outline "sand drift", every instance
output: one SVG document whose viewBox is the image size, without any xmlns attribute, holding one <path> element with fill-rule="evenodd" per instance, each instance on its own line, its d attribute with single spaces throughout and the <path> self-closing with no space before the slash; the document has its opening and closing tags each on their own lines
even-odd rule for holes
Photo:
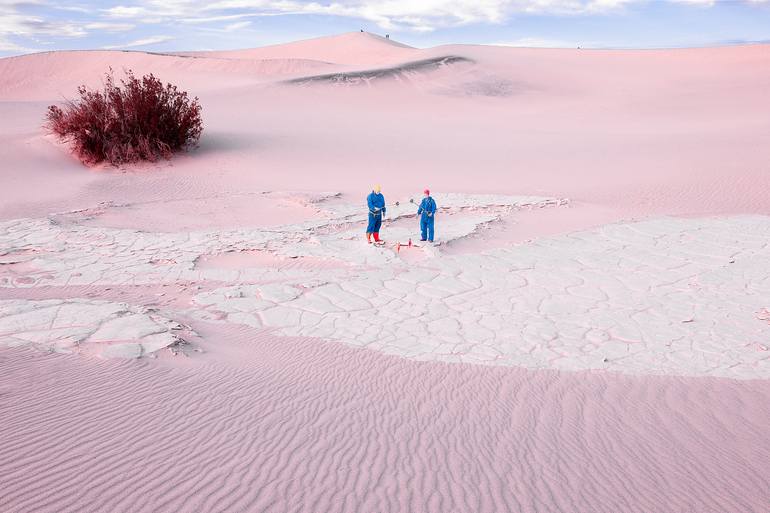
<svg viewBox="0 0 770 513">
<path fill-rule="evenodd" d="M 446 255 L 440 246 L 420 246 L 398 251 L 393 244 L 415 238 L 414 207 L 407 199 L 391 207 L 386 248 L 366 246 L 361 233 L 362 214 L 359 206 L 343 203 L 335 194 L 295 196 L 318 210 L 318 217 L 306 222 L 267 229 L 160 233 L 86 226 L 96 209 L 0 224 L 0 245 L 7 250 L 0 260 L 0 286 L 7 288 L 61 287 L 195 283 L 189 306 L 147 313 L 132 307 L 75 299 L 52 302 L 0 301 L 0 343 L 7 345 L 34 344 L 59 351 L 92 352 L 105 356 L 140 357 L 179 343 L 184 318 L 277 330 L 282 335 L 316 337 L 413 359 L 567 370 L 601 369 L 631 374 L 659 374 L 753 379 L 770 377 L 770 325 L 764 316 L 770 285 L 763 263 L 770 259 L 770 217 L 738 216 L 720 219 L 661 219 L 614 225 L 506 248 L 459 255 Z M 554 198 L 451 194 L 438 196 L 440 244 L 472 237 L 517 209 L 568 208 L 568 201 Z M 278 259 L 310 262 L 304 266 L 261 265 L 246 258 L 232 265 L 201 265 L 202 260 L 229 255 L 268 255 Z M 107 347 L 94 352 L 96 341 Z"/>
</svg>

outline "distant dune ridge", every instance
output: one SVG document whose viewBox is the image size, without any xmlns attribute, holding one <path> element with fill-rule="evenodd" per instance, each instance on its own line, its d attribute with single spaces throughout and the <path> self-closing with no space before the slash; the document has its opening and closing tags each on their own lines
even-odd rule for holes
<svg viewBox="0 0 770 513">
<path fill-rule="evenodd" d="M 163 54 L 128 51 L 51 52 L 0 59 L 0 509 L 14 513 L 78 511 L 605 512 L 764 512 L 770 499 L 768 424 L 770 420 L 770 280 L 766 267 L 770 243 L 770 45 L 668 50 L 535 49 L 466 45 L 416 49 L 372 33 L 351 33 L 247 50 Z M 83 166 L 41 128 L 46 106 L 74 96 L 80 84 L 97 87 L 107 68 L 152 74 L 200 98 L 206 126 L 199 148 L 168 161 L 123 168 Z M 390 206 L 383 248 L 369 248 L 363 238 L 364 198 L 379 183 Z M 395 242 L 419 241 L 413 212 L 426 186 L 438 200 L 437 245 L 395 249 Z"/>
<path fill-rule="evenodd" d="M 362 32 L 352 32 L 334 36 L 317 38 L 283 44 L 243 50 L 181 53 L 177 55 L 188 55 L 227 58 L 240 60 L 279 59 L 306 59 L 341 65 L 365 66 L 411 60 L 422 52 L 417 49 L 372 33 Z"/>
</svg>

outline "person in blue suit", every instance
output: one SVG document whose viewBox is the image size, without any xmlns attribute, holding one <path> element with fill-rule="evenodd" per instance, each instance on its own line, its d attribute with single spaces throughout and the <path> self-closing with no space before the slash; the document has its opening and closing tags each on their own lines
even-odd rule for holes
<svg viewBox="0 0 770 513">
<path fill-rule="evenodd" d="M 372 191 L 367 197 L 368 215 L 368 224 L 366 232 L 368 242 L 372 244 L 372 235 L 375 242 L 381 242 L 379 235 L 383 217 L 385 215 L 386 209 L 384 197 L 381 193 L 381 185 L 376 185 Z"/>
<path fill-rule="evenodd" d="M 434 199 L 430 195 L 429 189 L 424 189 L 424 197 L 419 206 L 417 213 L 420 217 L 421 241 L 428 241 L 432 243 L 434 240 L 434 228 L 435 214 L 437 207 Z"/>
</svg>

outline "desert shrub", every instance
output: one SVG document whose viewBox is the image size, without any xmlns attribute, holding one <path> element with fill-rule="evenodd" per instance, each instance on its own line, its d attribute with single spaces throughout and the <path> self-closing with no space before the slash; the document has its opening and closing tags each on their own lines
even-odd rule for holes
<svg viewBox="0 0 770 513">
<path fill-rule="evenodd" d="M 83 86 L 79 87 L 77 99 L 68 101 L 61 107 L 53 105 L 48 108 L 45 126 L 50 132 L 71 143 L 74 152 L 83 163 L 91 165 L 106 161 L 114 165 L 119 165 L 142 160 L 155 161 L 161 158 L 170 158 L 173 153 L 193 147 L 197 144 L 203 129 L 200 104 L 198 98 L 189 98 L 187 93 L 170 84 L 163 85 L 152 73 L 137 79 L 131 71 L 126 71 L 126 77 L 117 84 L 111 71 L 106 74 L 103 90 L 92 90 Z"/>
</svg>

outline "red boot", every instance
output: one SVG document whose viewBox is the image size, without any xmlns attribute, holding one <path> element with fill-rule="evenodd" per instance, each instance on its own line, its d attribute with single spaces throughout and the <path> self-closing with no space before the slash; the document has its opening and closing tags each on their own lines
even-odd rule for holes
<svg viewBox="0 0 770 513">
<path fill-rule="evenodd" d="M 371 244 L 372 242 L 371 238 L 372 234 L 370 233 L 366 233 L 368 243 Z"/>
<path fill-rule="evenodd" d="M 379 239 L 379 234 L 378 232 L 374 232 L 374 241 L 377 242 L 381 242 L 380 237 Z"/>
</svg>

